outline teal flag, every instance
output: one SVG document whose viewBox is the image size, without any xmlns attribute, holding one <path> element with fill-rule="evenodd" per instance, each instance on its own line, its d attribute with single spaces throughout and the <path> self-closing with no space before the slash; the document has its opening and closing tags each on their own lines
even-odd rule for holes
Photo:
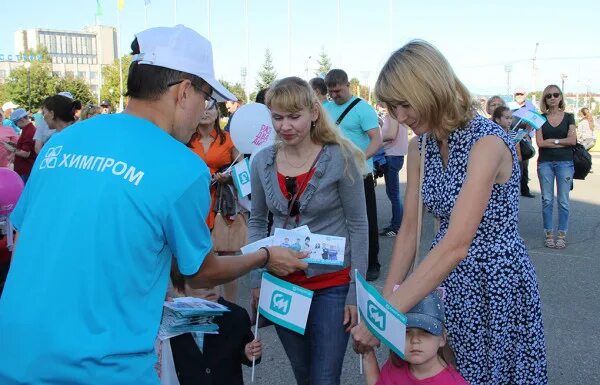
<svg viewBox="0 0 600 385">
<path fill-rule="evenodd" d="M 103 12 L 102 7 L 100 1 L 101 0 L 96 0 L 96 11 L 95 15 L 98 16 L 102 16 Z"/>
</svg>

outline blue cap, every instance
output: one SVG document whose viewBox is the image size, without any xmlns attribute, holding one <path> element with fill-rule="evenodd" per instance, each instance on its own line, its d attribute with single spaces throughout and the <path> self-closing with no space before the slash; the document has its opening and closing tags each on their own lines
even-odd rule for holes
<svg viewBox="0 0 600 385">
<path fill-rule="evenodd" d="M 22 108 L 18 108 L 14 110 L 11 115 L 10 118 L 13 122 L 16 122 L 21 119 L 28 116 L 28 114 L 26 110 Z"/>
<path fill-rule="evenodd" d="M 442 302 L 440 293 L 438 291 L 434 291 L 427 296 L 406 313 L 407 319 L 407 328 L 419 328 L 437 336 L 441 336 L 443 332 L 443 328 L 445 320 L 443 300 Z"/>
</svg>

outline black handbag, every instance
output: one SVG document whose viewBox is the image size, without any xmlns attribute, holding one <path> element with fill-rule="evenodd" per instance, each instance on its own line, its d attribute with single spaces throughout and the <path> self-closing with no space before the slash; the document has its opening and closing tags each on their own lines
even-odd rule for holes
<svg viewBox="0 0 600 385">
<path fill-rule="evenodd" d="M 574 179 L 584 180 L 590 172 L 592 165 L 592 159 L 590 153 L 586 150 L 582 144 L 577 143 L 573 148 Z"/>
<path fill-rule="evenodd" d="M 534 157 L 536 153 L 535 149 L 530 141 L 526 140 L 527 139 L 523 139 L 519 142 L 522 160 L 522 161 L 526 161 Z"/>
</svg>

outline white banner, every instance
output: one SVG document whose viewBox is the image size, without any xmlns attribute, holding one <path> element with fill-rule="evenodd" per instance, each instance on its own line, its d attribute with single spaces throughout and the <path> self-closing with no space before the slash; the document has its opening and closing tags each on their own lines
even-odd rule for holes
<svg viewBox="0 0 600 385">
<path fill-rule="evenodd" d="M 355 270 L 356 281 L 357 301 L 358 310 L 362 320 L 370 331 L 382 342 L 402 358 L 404 358 L 406 327 L 407 320 L 406 316 L 398 311 L 384 299 L 382 295 L 372 286 Z"/>
<path fill-rule="evenodd" d="M 282 280 L 266 272 L 263 273 L 260 294 L 258 309 L 260 314 L 274 323 L 287 328 L 300 334 L 304 335 L 307 320 L 312 300 L 313 292 L 309 290 Z"/>
</svg>

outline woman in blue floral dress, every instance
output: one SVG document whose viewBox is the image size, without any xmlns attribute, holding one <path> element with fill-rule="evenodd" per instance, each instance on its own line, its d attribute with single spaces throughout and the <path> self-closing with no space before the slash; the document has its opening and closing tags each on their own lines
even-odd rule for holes
<svg viewBox="0 0 600 385">
<path fill-rule="evenodd" d="M 399 310 L 404 313 L 439 285 L 445 288 L 446 321 L 451 346 L 455 353 L 457 368 L 471 385 L 520 384 L 547 384 L 546 352 L 540 300 L 536 274 L 518 229 L 519 187 L 520 172 L 515 148 L 507 134 L 498 125 L 474 113 L 470 94 L 454 73 L 447 61 L 436 48 L 423 41 L 412 41 L 393 54 L 382 69 L 375 90 L 377 97 L 400 122 L 409 125 L 420 138 L 413 140 L 409 146 L 405 212 L 395 244 L 390 269 L 384 288 L 384 295 Z M 408 273 L 415 257 L 417 233 L 421 149 L 424 137 L 427 141 L 424 160 L 422 197 L 426 208 L 440 219 L 440 227 L 429 253 L 407 278 Z M 378 345 L 377 341 L 362 324 L 352 329 L 357 351 Z M 392 292 L 395 284 L 400 284 L 399 290 Z"/>
</svg>

